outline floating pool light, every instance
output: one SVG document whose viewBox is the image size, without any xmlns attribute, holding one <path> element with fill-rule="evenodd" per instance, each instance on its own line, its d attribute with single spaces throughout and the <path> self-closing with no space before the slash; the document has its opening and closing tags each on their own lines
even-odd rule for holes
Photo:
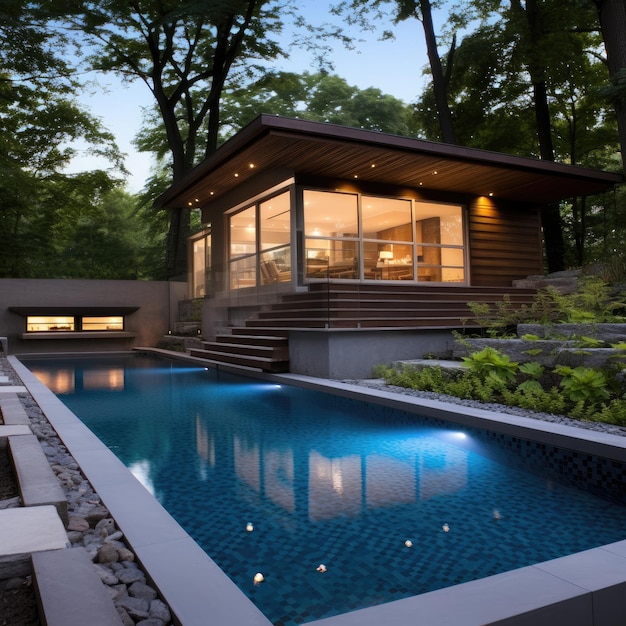
<svg viewBox="0 0 626 626">
<path fill-rule="evenodd" d="M 248 522 L 246 526 L 246 531 L 251 532 L 254 530 L 254 527 L 252 523 Z"/>
<path fill-rule="evenodd" d="M 413 544 L 411 540 L 406 540 L 405 542 L 405 546 L 408 548 L 412 547 Z"/>
<path fill-rule="evenodd" d="M 316 569 L 317 572 L 323 573 L 327 572 L 327 568 L 324 564 L 320 564 Z"/>
<path fill-rule="evenodd" d="M 446 523 L 444 523 L 442 527 L 443 531 L 447 533 L 450 529 L 449 525 Z"/>
<path fill-rule="evenodd" d="M 265 579 L 263 574 L 259 572 L 254 575 L 254 584 L 257 585 L 263 582 L 264 582 Z"/>
</svg>

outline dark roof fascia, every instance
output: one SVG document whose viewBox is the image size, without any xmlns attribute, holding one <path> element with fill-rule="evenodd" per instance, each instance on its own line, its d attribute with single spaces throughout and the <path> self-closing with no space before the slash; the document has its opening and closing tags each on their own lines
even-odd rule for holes
<svg viewBox="0 0 626 626">
<path fill-rule="evenodd" d="M 384 148 L 419 153 L 447 160 L 520 170 L 546 175 L 569 178 L 576 177 L 599 182 L 610 186 L 623 183 L 624 178 L 622 174 L 519 156 L 396 135 L 375 131 L 331 124 L 265 114 L 261 114 L 224 144 L 212 155 L 193 169 L 186 177 L 177 184 L 173 185 L 156 199 L 155 206 L 162 207 L 189 188 L 215 168 L 256 141 L 264 135 L 272 132 L 283 133 L 287 135 L 308 136 L 336 141 L 374 145 Z"/>
<path fill-rule="evenodd" d="M 244 149 L 267 132 L 265 120 L 272 117 L 265 114 L 261 114 L 222 145 L 212 154 L 195 167 L 178 183 L 172 185 L 155 200 L 154 206 L 158 208 L 166 206 L 169 201 L 183 193 L 206 175 L 213 169 Z"/>
<path fill-rule="evenodd" d="M 9 307 L 9 310 L 20 315 L 27 316 L 44 315 L 71 315 L 94 316 L 129 315 L 139 310 L 140 306 L 99 306 L 67 305 L 65 306 L 23 306 Z"/>
</svg>

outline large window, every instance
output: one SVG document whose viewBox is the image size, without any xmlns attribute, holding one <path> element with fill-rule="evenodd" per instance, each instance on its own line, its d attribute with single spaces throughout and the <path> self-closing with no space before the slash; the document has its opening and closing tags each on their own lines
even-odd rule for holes
<svg viewBox="0 0 626 626">
<path fill-rule="evenodd" d="M 204 230 L 204 231 L 191 238 L 192 245 L 191 254 L 192 252 L 190 279 L 191 298 L 202 298 L 210 292 L 211 262 L 211 230 Z"/>
<path fill-rule="evenodd" d="M 337 193 L 305 190 L 303 195 L 304 203 L 306 274 L 307 278 L 342 278 L 353 279 L 358 278 L 359 256 L 358 199 L 357 194 Z"/>
<path fill-rule="evenodd" d="M 417 247 L 416 252 L 418 275 L 419 280 L 439 282 L 465 282 L 464 241 L 462 210 L 460 206 L 434 203 L 419 203 L 415 204 L 416 235 Z"/>
<path fill-rule="evenodd" d="M 365 279 L 386 280 L 414 280 L 413 232 L 411 216 L 411 201 L 368 196 L 361 196 L 361 209 L 363 233 L 363 267 Z"/>
<path fill-rule="evenodd" d="M 291 281 L 291 225 L 290 192 L 285 192 L 228 216 L 229 218 L 230 247 L 229 252 L 229 270 L 230 288 L 234 289 Z"/>
<path fill-rule="evenodd" d="M 303 191 L 306 268 L 305 275 L 307 279 L 411 280 L 435 282 L 465 282 L 465 262 L 463 208 L 458 205 L 424 202 L 407 199 L 324 191 L 307 190 Z"/>
</svg>

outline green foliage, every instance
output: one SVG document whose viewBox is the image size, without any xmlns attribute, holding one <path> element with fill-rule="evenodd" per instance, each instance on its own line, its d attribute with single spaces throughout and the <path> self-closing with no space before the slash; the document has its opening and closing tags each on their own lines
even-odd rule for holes
<svg viewBox="0 0 626 626">
<path fill-rule="evenodd" d="M 519 371 L 529 377 L 535 380 L 539 380 L 543 375 L 545 371 L 545 367 L 537 362 L 529 362 L 519 365 Z"/>
<path fill-rule="evenodd" d="M 609 404 L 603 404 L 599 410 L 589 416 L 590 420 L 612 424 L 620 426 L 626 426 L 626 400 L 622 399 L 619 399 Z"/>
<path fill-rule="evenodd" d="M 554 372 L 562 377 L 560 384 L 566 397 L 573 402 L 583 401 L 590 404 L 594 404 L 599 401 L 608 399 L 610 396 L 607 377 L 602 371 L 581 366 L 573 368 L 566 366 L 556 366 Z"/>
<path fill-rule="evenodd" d="M 243 83 L 225 93 L 222 102 L 222 119 L 225 127 L 230 131 L 241 128 L 263 112 L 267 112 L 314 121 L 318 121 L 408 136 L 414 134 L 411 123 L 411 108 L 402 101 L 375 88 L 360 89 L 348 84 L 346 80 L 336 75 L 325 72 L 296 74 L 284 72 L 269 72 L 253 83 Z"/>
<path fill-rule="evenodd" d="M 626 309 L 622 294 L 615 294 L 609 285 L 599 276 L 584 276 L 578 279 L 577 291 L 571 294 L 564 295 L 551 286 L 539 290 L 530 305 L 517 306 L 512 303 L 510 297 L 506 297 L 494 307 L 482 302 L 469 302 L 468 305 L 473 314 L 473 321 L 485 328 L 488 336 L 507 336 L 506 330 L 523 323 L 537 323 L 545 325 L 558 325 L 558 323 L 618 323 L 626 319 L 623 314 Z M 577 339 L 581 348 L 599 347 L 602 343 L 590 337 L 582 336 Z M 529 334 L 521 338 L 529 341 L 539 340 L 537 336 Z"/>
<path fill-rule="evenodd" d="M 568 416 L 575 419 L 600 421 L 626 426 L 626 402 L 618 373 L 581 367 L 558 366 L 549 373 L 541 364 L 534 362 L 518 365 L 509 361 L 507 356 L 492 350 L 483 350 L 466 358 L 467 369 L 459 370 L 446 370 L 438 366 L 414 368 L 406 365 L 399 369 L 384 367 L 377 368 L 377 374 L 391 384 L 460 398 L 521 407 L 528 410 Z"/>
<path fill-rule="evenodd" d="M 590 337 L 586 336 L 575 337 L 575 342 L 578 347 L 585 348 L 591 348 L 589 349 L 598 348 L 604 346 L 604 342 L 595 338 Z"/>
<path fill-rule="evenodd" d="M 518 362 L 511 362 L 510 357 L 502 353 L 493 347 L 487 346 L 482 350 L 467 357 L 463 357 L 463 364 L 474 374 L 480 379 L 484 381 L 488 377 L 505 383 L 514 381 L 519 367 Z"/>
<path fill-rule="evenodd" d="M 541 386 L 529 385 L 522 385 L 512 390 L 504 390 L 502 396 L 503 402 L 510 406 L 518 406 L 528 410 L 544 412 L 550 414 L 561 415 L 567 413 L 567 407 L 566 400 L 558 388 L 553 387 L 546 391 Z M 528 382 L 536 382 L 534 381 L 525 381 Z"/>
</svg>

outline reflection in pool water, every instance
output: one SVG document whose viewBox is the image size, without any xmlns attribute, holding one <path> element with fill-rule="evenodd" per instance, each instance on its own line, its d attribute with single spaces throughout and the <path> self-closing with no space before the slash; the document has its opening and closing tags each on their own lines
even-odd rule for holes
<svg viewBox="0 0 626 626">
<path fill-rule="evenodd" d="M 291 625 L 432 590 L 623 539 L 626 534 L 625 503 L 562 484 L 558 471 L 568 453 L 536 449 L 555 460 L 554 467 L 533 462 L 533 471 L 524 470 L 520 450 L 536 445 L 438 423 L 397 411 L 286 386 L 259 382 L 167 361 L 138 356 L 58 361 L 25 359 L 25 363 L 107 444 L 177 520 L 276 625 Z M 263 573 L 263 583 L 254 583 L 255 573 Z"/>
</svg>

